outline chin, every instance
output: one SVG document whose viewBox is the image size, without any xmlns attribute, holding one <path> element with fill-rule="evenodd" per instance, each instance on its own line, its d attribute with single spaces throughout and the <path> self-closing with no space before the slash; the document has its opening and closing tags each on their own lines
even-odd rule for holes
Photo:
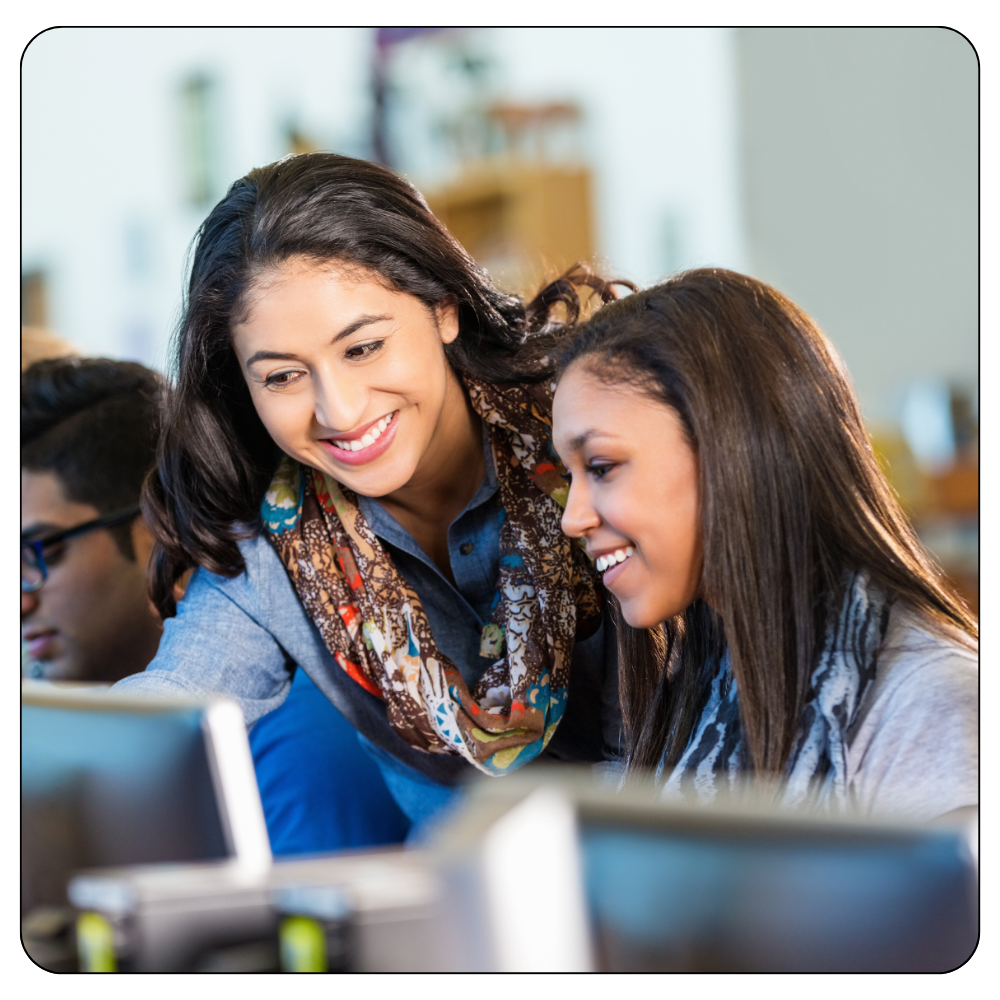
<svg viewBox="0 0 1000 1000">
<path fill-rule="evenodd" d="M 637 629 L 655 628 L 667 620 L 683 612 L 687 606 L 676 601 L 660 603 L 644 600 L 641 596 L 628 599 L 618 598 L 624 620 L 631 627 Z"/>
<path fill-rule="evenodd" d="M 662 617 L 658 618 L 650 613 L 650 609 L 641 600 L 633 598 L 628 600 L 619 600 L 623 618 L 630 627 L 637 629 L 642 629 L 654 627 L 664 620 Z"/>
</svg>

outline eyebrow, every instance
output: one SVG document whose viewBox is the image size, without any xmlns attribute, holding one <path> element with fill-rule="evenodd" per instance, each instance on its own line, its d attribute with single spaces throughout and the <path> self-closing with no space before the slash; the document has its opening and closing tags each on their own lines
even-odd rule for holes
<svg viewBox="0 0 1000 1000">
<path fill-rule="evenodd" d="M 599 433 L 596 429 L 590 429 L 573 438 L 569 442 L 569 451 L 580 451 L 590 438 Z"/>
<path fill-rule="evenodd" d="M 360 317 L 337 333 L 330 342 L 331 346 L 335 344 L 366 326 L 393 318 L 387 314 L 371 315 L 366 314 Z M 260 361 L 273 360 L 298 360 L 298 355 L 268 351 L 258 351 L 249 357 L 244 364 L 248 367 Z"/>
</svg>

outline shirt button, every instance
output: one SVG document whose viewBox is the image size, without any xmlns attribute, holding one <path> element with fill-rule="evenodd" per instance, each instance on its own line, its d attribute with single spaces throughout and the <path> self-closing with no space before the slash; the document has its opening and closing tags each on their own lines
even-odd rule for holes
<svg viewBox="0 0 1000 1000">
<path fill-rule="evenodd" d="M 472 553 L 474 549 L 474 544 L 471 542 L 465 542 L 460 545 L 459 550 L 462 555 L 468 555 Z"/>
</svg>

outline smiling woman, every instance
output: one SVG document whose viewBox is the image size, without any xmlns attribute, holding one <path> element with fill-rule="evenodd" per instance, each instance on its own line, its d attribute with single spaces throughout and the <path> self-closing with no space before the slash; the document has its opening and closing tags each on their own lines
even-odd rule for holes
<svg viewBox="0 0 1000 1000">
<path fill-rule="evenodd" d="M 615 646 L 592 563 L 559 529 L 566 480 L 551 447 L 551 357 L 584 308 L 578 289 L 593 293 L 587 307 L 615 299 L 613 287 L 579 265 L 528 302 L 500 292 L 437 220 L 414 187 L 385 167 L 320 152 L 287 158 L 238 180 L 205 221 L 197 239 L 158 467 L 148 482 L 143 506 L 156 538 L 152 595 L 166 620 L 161 650 L 147 671 L 122 683 L 133 690 L 222 690 L 240 699 L 249 724 L 279 707 L 299 666 L 360 733 L 403 809 L 418 822 L 448 801 L 453 787 L 474 770 L 500 776 L 539 757 L 595 762 L 616 756 L 620 743 Z M 189 567 L 198 567 L 179 606 L 172 599 L 174 581 Z"/>
<path fill-rule="evenodd" d="M 562 522 L 567 534 L 583 540 L 620 612 L 621 688 L 630 770 L 652 769 L 668 796 L 690 794 L 701 800 L 738 787 L 747 774 L 773 778 L 784 804 L 897 813 L 921 820 L 976 805 L 978 792 L 977 621 L 918 543 L 875 460 L 844 367 L 812 320 L 776 290 L 743 274 L 709 269 L 687 272 L 599 311 L 562 353 L 553 413 L 554 443 L 573 478 Z"/>
</svg>

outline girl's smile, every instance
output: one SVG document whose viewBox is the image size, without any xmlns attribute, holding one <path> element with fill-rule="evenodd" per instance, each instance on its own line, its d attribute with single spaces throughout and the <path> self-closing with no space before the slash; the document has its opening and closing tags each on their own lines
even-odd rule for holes
<svg viewBox="0 0 1000 1000">
<path fill-rule="evenodd" d="M 329 453 L 334 460 L 350 466 L 360 466 L 379 458 L 390 446 L 396 434 L 398 410 L 363 425 L 353 432 L 324 439 L 321 442 L 329 447 Z"/>
</svg>

